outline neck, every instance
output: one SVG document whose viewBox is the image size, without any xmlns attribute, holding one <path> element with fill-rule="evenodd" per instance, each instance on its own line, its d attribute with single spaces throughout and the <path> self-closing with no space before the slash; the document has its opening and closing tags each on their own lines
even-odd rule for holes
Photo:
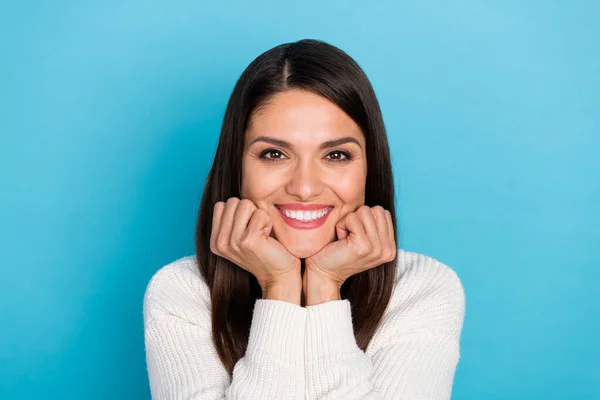
<svg viewBox="0 0 600 400">
<path fill-rule="evenodd" d="M 301 295 L 301 306 L 304 307 L 306 306 L 306 300 L 304 291 L 302 288 Z M 304 275 L 305 267 L 305 259 L 303 258 L 301 258 L 301 277 L 305 276 Z"/>
</svg>

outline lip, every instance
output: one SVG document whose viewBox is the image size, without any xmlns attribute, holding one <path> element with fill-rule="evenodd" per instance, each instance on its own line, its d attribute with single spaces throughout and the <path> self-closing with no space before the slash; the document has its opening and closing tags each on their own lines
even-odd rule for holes
<svg viewBox="0 0 600 400">
<path fill-rule="evenodd" d="M 316 211 L 331 207 L 331 205 L 325 204 L 309 204 L 293 203 L 289 203 L 287 204 L 277 204 L 276 207 L 281 208 L 288 210 L 313 211 Z"/>
<path fill-rule="evenodd" d="M 314 229 L 319 227 L 323 225 L 326 221 L 331 213 L 331 210 L 324 216 L 316 220 L 311 221 L 307 222 L 303 222 L 292 218 L 287 217 L 282 211 L 279 205 L 275 207 L 278 209 L 279 214 L 286 223 L 293 228 L 298 229 Z M 314 205 L 315 207 L 312 205 L 306 205 L 313 208 L 313 210 L 299 208 L 295 208 L 295 204 L 293 209 L 290 205 L 287 205 L 290 209 L 308 211 L 320 210 L 324 208 L 333 208 L 332 206 L 322 205 Z"/>
</svg>

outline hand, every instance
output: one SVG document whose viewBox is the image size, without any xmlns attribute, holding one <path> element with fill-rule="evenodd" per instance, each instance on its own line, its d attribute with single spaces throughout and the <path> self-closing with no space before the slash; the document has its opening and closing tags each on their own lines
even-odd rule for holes
<svg viewBox="0 0 600 400">
<path fill-rule="evenodd" d="M 222 201 L 216 203 L 214 207 L 210 246 L 211 251 L 215 254 L 229 260 L 255 276 L 263 291 L 263 298 L 269 298 L 268 293 L 273 294 L 282 300 L 295 302 L 300 303 L 301 283 L 301 261 L 294 256 L 279 242 L 270 236 L 273 224 L 267 212 L 262 209 L 258 209 L 250 199 L 228 198 L 226 203 Z"/>
<path fill-rule="evenodd" d="M 336 232 L 339 240 L 330 243 L 314 255 L 306 259 L 303 283 L 307 305 L 316 304 L 326 301 L 336 300 L 340 298 L 339 290 L 346 279 L 351 276 L 393 260 L 396 256 L 397 250 L 395 242 L 393 224 L 390 212 L 379 206 L 370 207 L 362 205 L 358 210 L 347 214 L 336 224 Z"/>
</svg>

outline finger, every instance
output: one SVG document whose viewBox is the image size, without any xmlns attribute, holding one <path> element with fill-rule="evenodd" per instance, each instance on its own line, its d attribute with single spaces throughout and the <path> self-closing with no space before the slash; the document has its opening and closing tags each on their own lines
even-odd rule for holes
<svg viewBox="0 0 600 400">
<path fill-rule="evenodd" d="M 217 240 L 220 230 L 222 217 L 225 206 L 225 202 L 221 201 L 214 204 L 213 211 L 213 215 L 211 228 L 211 232 L 210 247 L 212 252 L 216 254 L 217 250 Z"/>
<path fill-rule="evenodd" d="M 237 206 L 240 201 L 238 198 L 232 197 L 227 200 L 222 218 L 221 227 L 217 241 L 218 248 L 222 251 L 228 251 L 230 244 L 230 238 L 232 230 L 233 224 L 233 220 Z"/>
<path fill-rule="evenodd" d="M 266 211 L 262 209 L 256 209 L 250 219 L 244 238 L 245 240 L 249 237 L 259 237 L 263 234 L 268 237 L 270 235 L 273 224 L 270 217 Z"/>
<path fill-rule="evenodd" d="M 397 245 L 395 241 L 394 230 L 394 225 L 391 214 L 389 210 L 385 210 L 386 218 L 388 225 L 388 229 L 389 233 L 388 236 L 391 242 L 391 244 L 393 248 L 394 253 L 398 252 L 397 251 Z"/>
<path fill-rule="evenodd" d="M 340 240 L 346 239 L 349 233 L 348 229 L 345 227 L 346 221 L 343 220 L 348 217 L 344 216 L 336 225 L 336 229 L 337 239 Z"/>
<path fill-rule="evenodd" d="M 389 237 L 389 230 L 385 210 L 382 206 L 376 206 L 372 208 L 372 212 L 377 226 L 377 233 L 381 246 L 382 250 L 391 248 L 392 244 Z"/>
<path fill-rule="evenodd" d="M 355 212 L 349 213 L 341 220 L 336 224 L 336 230 L 339 229 L 348 231 L 349 233 L 346 239 L 355 247 L 358 253 L 362 255 L 369 251 L 370 244 L 366 237 L 366 233 L 361 222 Z"/>
<path fill-rule="evenodd" d="M 347 238 L 349 234 L 349 230 L 347 226 L 348 222 L 347 220 L 353 213 L 354 212 L 350 212 L 345 215 L 337 222 L 335 227 L 338 240 L 342 240 Z"/>
<path fill-rule="evenodd" d="M 361 206 L 359 210 L 357 211 L 357 215 L 363 226 L 366 234 L 366 238 L 371 247 L 370 252 L 374 254 L 374 258 L 379 258 L 381 254 L 381 243 L 379 237 L 376 220 L 375 220 L 372 209 L 367 206 Z"/>
<path fill-rule="evenodd" d="M 257 208 L 251 200 L 247 199 L 242 199 L 238 204 L 234 214 L 232 231 L 230 238 L 230 245 L 234 251 L 239 251 L 239 244 L 242 239 L 245 232 L 247 228 L 250 218 Z"/>
<path fill-rule="evenodd" d="M 389 210 L 385 210 L 386 219 L 388 224 L 387 223 L 388 229 L 388 236 L 390 239 L 390 240 L 394 241 L 394 226 L 390 211 Z"/>
</svg>

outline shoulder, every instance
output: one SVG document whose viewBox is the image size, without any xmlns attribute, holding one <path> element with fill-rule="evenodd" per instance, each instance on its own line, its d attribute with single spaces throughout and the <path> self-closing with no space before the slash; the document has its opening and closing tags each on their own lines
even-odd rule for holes
<svg viewBox="0 0 600 400">
<path fill-rule="evenodd" d="M 173 317 L 180 317 L 192 322 L 201 322 L 210 315 L 210 293 L 207 285 L 200 273 L 195 255 L 189 255 L 176 260 L 164 266 L 154 273 L 146 287 L 143 303 L 143 311 L 145 325 L 151 320 L 163 319 Z"/>
<path fill-rule="evenodd" d="M 393 293 L 370 347 L 378 347 L 401 335 L 441 334 L 456 341 L 460 339 L 465 313 L 465 297 L 464 288 L 458 275 L 451 267 L 432 257 L 422 254 L 399 249 L 397 260 L 397 275 Z"/>
<path fill-rule="evenodd" d="M 464 289 L 461 281 L 458 275 L 451 267 L 440 261 L 432 257 L 422 254 L 403 250 L 399 250 L 398 255 L 397 274 L 393 299 L 396 303 L 405 301 L 409 299 L 415 300 L 436 301 L 443 299 L 448 300 L 459 300 L 464 299 Z"/>
</svg>

